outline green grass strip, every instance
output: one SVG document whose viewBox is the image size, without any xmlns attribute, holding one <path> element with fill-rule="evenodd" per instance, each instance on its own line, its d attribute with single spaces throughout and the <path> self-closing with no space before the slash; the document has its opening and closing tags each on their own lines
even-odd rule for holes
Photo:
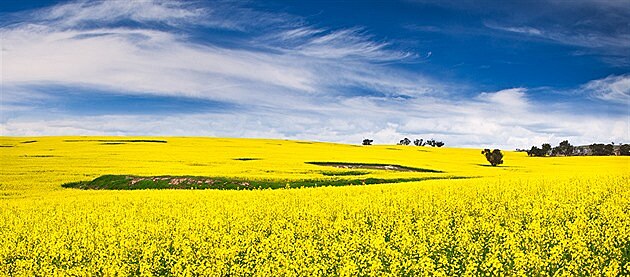
<svg viewBox="0 0 630 277">
<path fill-rule="evenodd" d="M 253 180 L 235 178 L 221 177 L 189 176 L 144 176 L 122 175 L 104 175 L 91 181 L 82 181 L 63 184 L 62 187 L 89 190 L 131 190 L 154 189 L 207 189 L 230 190 L 272 189 L 289 188 L 312 187 L 360 185 L 365 185 L 410 182 L 440 179 L 464 179 L 469 177 L 451 176 L 435 177 L 400 178 L 386 179 L 379 178 L 347 179 L 277 180 L 269 180 L 259 179 Z"/>
</svg>

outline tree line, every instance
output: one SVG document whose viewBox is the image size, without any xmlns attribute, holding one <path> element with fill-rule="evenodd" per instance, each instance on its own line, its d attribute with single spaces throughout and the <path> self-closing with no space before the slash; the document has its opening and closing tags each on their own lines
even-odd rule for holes
<svg viewBox="0 0 630 277">
<path fill-rule="evenodd" d="M 424 146 L 441 147 L 445 145 L 445 143 L 441 141 L 437 141 L 433 139 L 431 139 L 425 140 L 421 138 L 422 139 L 415 139 L 413 142 L 413 145 L 418 146 Z M 410 139 L 405 137 L 405 138 L 401 140 L 396 144 L 399 145 L 410 145 L 412 142 Z M 371 145 L 373 141 L 372 139 L 367 139 L 367 138 L 363 140 L 362 145 Z"/>
<path fill-rule="evenodd" d="M 532 146 L 531 149 L 526 151 L 528 155 L 532 157 L 561 156 L 583 156 L 587 155 L 594 156 L 611 156 L 613 155 L 630 156 L 630 144 L 620 144 L 616 145 L 613 143 L 609 144 L 595 143 L 585 146 L 574 146 L 569 143 L 567 139 L 563 141 L 557 146 L 553 147 L 548 143 L 541 144 L 542 147 Z"/>
</svg>

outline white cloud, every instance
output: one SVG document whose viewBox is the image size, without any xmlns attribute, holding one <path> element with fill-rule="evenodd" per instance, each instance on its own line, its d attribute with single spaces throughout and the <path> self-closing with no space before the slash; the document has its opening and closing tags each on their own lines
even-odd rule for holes
<svg viewBox="0 0 630 277">
<path fill-rule="evenodd" d="M 352 28 L 328 31 L 323 29 L 306 27 L 302 26 L 282 32 L 278 34 L 270 36 L 266 40 L 274 45 L 280 50 L 312 57 L 330 59 L 367 59 L 373 62 L 382 61 L 398 61 L 410 58 L 414 58 L 418 55 L 409 52 L 392 50 L 388 49 L 390 43 L 376 41 L 365 31 L 359 28 Z"/>
<path fill-rule="evenodd" d="M 531 35 L 536 35 L 540 36 L 544 34 L 541 30 L 531 27 L 526 26 L 518 27 L 502 26 L 491 23 L 485 23 L 485 26 L 494 29 L 524 34 Z"/>
<path fill-rule="evenodd" d="M 8 85 L 14 85 L 34 83 L 49 83 L 101 87 L 123 92 L 150 93 L 215 98 L 234 98 L 234 92 L 243 90 L 247 83 L 255 82 L 264 85 L 304 91 L 313 91 L 311 73 L 302 69 L 286 58 L 252 52 L 217 48 L 190 44 L 178 39 L 176 35 L 160 31 L 121 29 L 100 29 L 85 31 L 52 31 L 47 27 L 26 27 L 3 30 L 3 82 Z"/>
<path fill-rule="evenodd" d="M 598 48 L 605 49 L 616 52 L 618 50 L 626 51 L 629 46 L 630 48 L 630 33 L 625 33 L 612 35 L 595 32 L 572 32 L 568 30 L 556 29 L 549 27 L 545 29 L 528 26 L 515 26 L 503 25 L 487 22 L 483 24 L 489 28 L 502 31 L 520 34 L 547 40 L 562 44 L 571 45 L 588 48 Z M 627 57 L 627 53 L 623 55 Z"/>
<path fill-rule="evenodd" d="M 89 2 L 82 1 L 41 10 L 29 16 L 29 20 L 1 28 L 4 84 L 11 87 L 52 84 L 93 88 L 136 94 L 153 94 L 205 98 L 214 100 L 273 105 L 280 100 L 294 105 L 305 101 L 306 94 L 334 92 L 338 87 L 357 86 L 378 89 L 388 93 L 417 94 L 432 90 L 436 85 L 427 78 L 382 67 L 372 63 L 408 58 L 411 54 L 387 49 L 388 43 L 373 41 L 370 35 L 357 29 L 331 30 L 293 27 L 279 34 L 269 31 L 250 42 L 245 39 L 242 44 L 254 47 L 246 50 L 229 48 L 193 42 L 177 29 L 152 29 L 143 26 L 132 28 L 115 27 L 107 24 L 126 19 L 143 22 L 161 20 L 166 23 L 195 24 L 204 11 L 204 21 L 230 21 L 233 26 L 239 25 L 238 16 L 229 16 L 230 12 L 220 13 L 218 9 L 238 10 L 257 15 L 256 20 L 271 22 L 278 19 L 264 19 L 271 16 L 242 8 L 221 6 L 190 10 L 180 2 L 145 1 L 131 2 L 121 1 Z M 286 38 L 294 46 L 281 48 L 272 42 L 261 44 L 265 39 L 273 36 Z M 282 27 L 291 26 L 291 22 L 285 22 Z M 405 74 L 413 79 L 400 77 Z"/>
<path fill-rule="evenodd" d="M 605 78 L 591 81 L 586 84 L 582 86 L 582 89 L 590 93 L 594 97 L 607 101 L 625 104 L 630 106 L 630 75 L 620 75 L 616 76 L 612 75 Z"/>
<path fill-rule="evenodd" d="M 505 95 L 505 91 L 494 93 L 486 93 L 472 100 L 458 101 L 428 97 L 404 100 L 394 99 L 376 99 L 368 97 L 356 97 L 335 103 L 325 102 L 320 106 L 304 106 L 297 110 L 277 109 L 237 112 L 172 115 L 157 115 L 63 116 L 44 118 L 12 118 L 0 124 L 0 133 L 16 135 L 155 135 L 288 138 L 351 143 L 359 143 L 364 138 L 373 138 L 377 144 L 393 144 L 403 137 L 418 138 L 434 138 L 446 142 L 448 146 L 479 147 L 499 147 L 505 149 L 523 148 L 547 142 L 554 144 L 566 139 L 577 145 L 601 141 L 629 142 L 629 128 L 625 117 L 579 115 L 550 110 L 542 111 L 530 107 L 526 109 L 496 110 L 496 103 L 485 99 Z"/>
<path fill-rule="evenodd" d="M 507 111 L 511 111 L 514 109 L 524 109 L 528 107 L 528 102 L 525 96 L 526 88 L 512 88 L 490 93 L 481 93 L 477 98 L 481 100 L 490 104 L 493 108 L 502 109 Z"/>
<path fill-rule="evenodd" d="M 184 5 L 185 2 L 152 0 L 139 0 L 135 1 L 78 1 L 57 5 L 47 9 L 44 9 L 36 13 L 38 19 L 42 21 L 47 21 L 59 27 L 72 28 L 83 25 L 92 23 L 103 24 L 113 23 L 123 20 L 130 20 L 138 22 L 160 22 L 170 24 L 177 24 L 182 21 L 201 20 L 204 13 L 204 9 Z"/>
</svg>

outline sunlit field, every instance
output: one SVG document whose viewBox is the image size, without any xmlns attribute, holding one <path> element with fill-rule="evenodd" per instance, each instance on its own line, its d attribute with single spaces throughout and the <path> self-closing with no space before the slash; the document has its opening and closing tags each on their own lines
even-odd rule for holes
<svg viewBox="0 0 630 277">
<path fill-rule="evenodd" d="M 571 276 L 580 275 L 615 276 L 630 275 L 630 157 L 559 157 L 533 158 L 524 153 L 504 151 L 504 165 L 491 167 L 478 149 L 441 148 L 385 145 L 365 146 L 282 140 L 205 138 L 59 137 L 19 138 L 1 137 L 0 145 L 0 275 L 101 275 L 274 276 L 357 276 L 548 275 Z M 145 176 L 204 176 L 287 182 L 287 188 L 242 190 L 84 190 L 61 187 L 65 183 L 91 180 L 106 174 Z M 290 185 L 301 180 L 333 180 L 430 178 L 441 179 L 369 185 L 296 187 Z M 310 164 L 305 162 L 334 162 L 391 164 L 442 172 L 414 172 L 389 170 L 339 168 Z"/>
</svg>

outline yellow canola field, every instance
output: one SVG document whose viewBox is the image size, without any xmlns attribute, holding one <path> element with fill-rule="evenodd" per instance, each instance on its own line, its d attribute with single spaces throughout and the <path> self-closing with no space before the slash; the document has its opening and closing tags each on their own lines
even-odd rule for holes
<svg viewBox="0 0 630 277">
<path fill-rule="evenodd" d="M 61 137 L 15 138 L 0 136 L 0 275 L 17 276 L 94 275 L 275 276 L 352 276 L 553 275 L 564 276 L 587 275 L 621 276 L 630 274 L 630 159 L 626 157 L 578 157 L 532 158 L 523 153 L 505 152 L 503 166 L 489 167 L 478 149 L 437 148 L 406 146 L 364 146 L 279 140 L 199 138 Z M 105 174 L 226 176 L 230 177 L 289 180 L 339 178 L 398 178 L 432 176 L 464 176 L 476 178 L 359 186 L 240 191 L 188 190 L 87 191 L 61 188 L 61 183 L 92 179 Z M 367 176 L 323 176 L 322 172 L 348 170 L 305 164 L 305 161 L 384 163 L 440 170 L 446 173 L 428 173 L 370 170 Z M 144 142 L 121 142 L 116 140 L 164 140 L 168 143 Z M 253 157 L 258 160 L 234 160 Z"/>
</svg>

